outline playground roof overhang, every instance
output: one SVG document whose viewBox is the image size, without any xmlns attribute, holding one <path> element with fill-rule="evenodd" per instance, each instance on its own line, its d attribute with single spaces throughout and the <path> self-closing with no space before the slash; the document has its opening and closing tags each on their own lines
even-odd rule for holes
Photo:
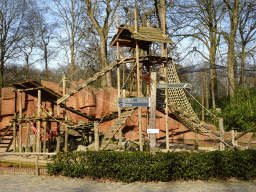
<svg viewBox="0 0 256 192">
<path fill-rule="evenodd" d="M 38 90 L 41 90 L 41 97 L 42 101 L 48 101 L 54 103 L 56 106 L 57 104 L 57 100 L 61 98 L 62 98 L 62 96 L 50 89 L 35 81 L 30 80 L 25 82 L 12 84 L 13 87 L 17 89 L 16 92 L 25 92 L 30 95 L 35 97 L 38 98 Z M 59 106 L 66 109 L 76 114 L 86 118 L 90 120 L 95 120 L 95 118 L 87 115 L 87 114 L 73 108 L 74 107 L 69 107 L 62 103 Z"/>
<path fill-rule="evenodd" d="M 24 82 L 12 84 L 12 85 L 16 90 L 17 91 L 25 92 L 30 95 L 36 97 L 38 97 L 38 90 L 41 90 L 41 97 L 43 101 L 55 101 L 60 98 L 62 97 L 62 96 L 50 89 L 46 87 L 45 87 L 41 84 L 36 81 L 29 80 Z"/>
<path fill-rule="evenodd" d="M 174 44 L 174 43 L 167 35 L 163 34 L 163 32 L 160 28 L 142 27 L 138 27 L 138 31 L 136 34 L 135 30 L 135 26 L 131 25 L 120 25 L 120 27 L 118 27 L 118 31 L 113 38 L 110 44 L 110 46 L 116 46 L 118 41 L 119 42 L 119 46 L 134 47 L 135 45 L 135 40 L 139 40 L 139 48 L 140 46 L 143 50 L 143 46 L 147 46 L 152 42 L 157 42 Z"/>
</svg>

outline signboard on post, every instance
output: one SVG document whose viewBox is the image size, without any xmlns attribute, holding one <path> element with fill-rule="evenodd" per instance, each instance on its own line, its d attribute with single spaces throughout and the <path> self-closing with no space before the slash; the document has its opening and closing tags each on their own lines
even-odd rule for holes
<svg viewBox="0 0 256 192">
<path fill-rule="evenodd" d="M 119 107 L 150 107 L 150 98 L 120 98 L 118 99 Z"/>
<path fill-rule="evenodd" d="M 159 129 L 147 129 L 147 133 L 152 133 L 150 134 L 155 133 L 159 133 Z"/>
<path fill-rule="evenodd" d="M 184 83 L 173 83 L 169 84 L 157 84 L 157 88 L 159 89 L 174 88 L 192 88 L 192 84 Z"/>
</svg>

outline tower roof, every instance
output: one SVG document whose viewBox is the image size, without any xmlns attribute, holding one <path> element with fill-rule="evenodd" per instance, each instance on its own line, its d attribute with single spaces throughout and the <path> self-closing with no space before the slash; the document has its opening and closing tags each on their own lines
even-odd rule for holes
<svg viewBox="0 0 256 192">
<path fill-rule="evenodd" d="M 110 44 L 110 46 L 116 46 L 116 42 L 118 41 L 119 42 L 119 46 L 133 47 L 136 39 L 137 40 L 147 43 L 147 44 L 151 42 L 157 42 L 168 43 L 173 44 L 174 43 L 168 36 L 163 34 L 163 32 L 160 28 L 142 27 L 138 27 L 138 30 L 136 34 L 135 30 L 135 26 L 133 25 L 120 25 L 120 27 L 118 27 L 118 31 L 113 38 Z"/>
</svg>

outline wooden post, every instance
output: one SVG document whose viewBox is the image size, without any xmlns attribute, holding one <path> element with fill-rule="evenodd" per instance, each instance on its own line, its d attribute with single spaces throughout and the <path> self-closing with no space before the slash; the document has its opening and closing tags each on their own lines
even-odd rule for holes
<svg viewBox="0 0 256 192">
<path fill-rule="evenodd" d="M 45 119 L 44 126 L 44 134 L 43 149 L 43 153 L 46 153 L 46 146 L 47 132 L 47 119 Z M 44 154 L 43 157 L 44 161 L 45 160 L 47 159 L 47 155 Z"/>
<path fill-rule="evenodd" d="M 151 118 L 151 129 L 155 129 L 156 127 L 156 72 L 151 72 L 151 78 L 152 82 L 151 93 L 150 102 Z M 151 133 L 150 136 L 150 152 L 151 154 L 155 154 L 156 152 L 156 137 L 155 133 Z"/>
<path fill-rule="evenodd" d="M 201 70 L 200 74 L 201 82 L 201 97 L 202 111 L 202 121 L 206 120 L 205 119 L 204 116 L 204 87 L 203 82 L 204 84 L 203 79 L 203 73 Z"/>
<path fill-rule="evenodd" d="M 26 139 L 25 148 L 25 152 L 29 152 L 29 151 L 28 148 L 29 150 L 30 140 L 30 124 L 28 120 L 27 124 Z M 29 121 L 29 114 L 27 117 Z"/>
<path fill-rule="evenodd" d="M 121 81 L 120 76 L 120 65 L 118 65 L 117 68 L 117 84 L 118 92 L 117 97 L 120 98 L 121 96 L 121 89 L 120 85 Z M 119 132 L 119 142 L 118 144 L 119 146 L 120 151 L 122 147 L 122 130 L 120 127 Z M 120 59 L 119 54 L 119 43 L 117 40 L 117 44 L 115 45 L 117 45 L 116 50 L 117 48 L 116 52 L 117 50 L 117 60 L 119 60 Z M 122 108 L 118 107 L 118 119 L 120 119 L 121 113 L 121 109 Z M 116 28 L 118 28 L 118 13 L 116 16 Z"/>
<path fill-rule="evenodd" d="M 231 137 L 233 146 L 237 146 L 235 144 L 235 135 L 234 130 L 231 130 Z"/>
<path fill-rule="evenodd" d="M 41 127 L 41 120 L 38 120 L 37 123 L 37 152 L 41 152 L 41 144 L 40 137 L 41 131 L 40 133 L 41 129 L 40 131 Z M 38 118 L 41 118 L 41 91 L 39 88 L 38 93 Z"/>
<path fill-rule="evenodd" d="M 15 111 L 14 115 L 13 130 L 14 131 L 13 134 L 14 139 L 13 137 L 14 147 L 14 152 L 16 152 L 16 149 L 17 145 L 16 147 L 17 141 L 17 132 L 16 127 L 17 115 Z"/>
<path fill-rule="evenodd" d="M 166 148 L 168 152 L 169 150 L 169 142 L 170 144 L 169 137 L 169 126 L 168 121 L 169 117 L 168 104 L 168 89 L 165 89 L 165 97 L 166 95 L 165 101 L 166 105 L 165 110 L 166 117 L 165 115 L 166 119 L 165 117 L 166 123 Z M 167 54 L 167 50 L 164 50 L 165 55 L 166 59 L 166 62 L 164 68 L 165 82 L 168 83 L 168 64 L 167 66 L 168 61 Z M 165 44 L 165 48 L 167 49 L 167 47 Z"/>
<path fill-rule="evenodd" d="M 38 162 L 39 158 L 37 153 L 36 158 L 36 176 L 39 176 L 39 171 Z"/>
<path fill-rule="evenodd" d="M 20 96 L 19 109 L 19 151 L 21 154 L 22 150 L 22 120 L 21 122 L 22 118 L 22 92 L 19 92 Z"/>
<path fill-rule="evenodd" d="M 209 109 L 209 94 L 208 83 L 207 68 L 207 62 L 205 62 L 205 93 L 206 105 L 206 109 Z"/>
<path fill-rule="evenodd" d="M 64 123 L 65 136 L 64 147 L 64 151 L 67 152 L 68 150 L 68 128 Z M 64 73 L 63 78 L 63 95 L 66 95 L 66 77 Z M 65 123 L 67 119 L 66 111 L 67 110 L 63 108 L 63 115 L 65 119 Z M 66 100 L 65 103 L 66 105 Z"/>
<path fill-rule="evenodd" d="M 141 97 L 141 88 L 140 75 L 140 71 L 139 54 L 139 47 L 138 40 L 136 40 L 136 58 L 137 74 L 137 87 L 138 97 Z M 143 151 L 143 147 L 142 134 L 142 108 L 140 107 L 138 107 L 139 124 L 139 139 L 140 151 Z M 138 27 L 137 14 L 137 10 L 135 7 L 135 30 L 136 34 L 138 31 Z"/>
<path fill-rule="evenodd" d="M 219 125 L 220 133 L 220 137 L 223 141 L 224 139 L 224 132 L 223 119 L 221 116 L 219 119 Z M 223 144 L 220 140 L 220 151 L 226 150 L 225 149 L 225 147 L 224 142 Z"/>
<path fill-rule="evenodd" d="M 95 151 L 99 151 L 99 129 L 98 125 L 99 125 L 98 121 L 94 121 L 94 133 L 95 147 Z"/>
<path fill-rule="evenodd" d="M 138 26 L 137 13 L 137 9 L 136 6 L 134 10 L 135 22 L 135 33 L 139 32 L 138 31 Z"/>
<path fill-rule="evenodd" d="M 60 150 L 60 134 L 58 130 L 57 142 L 56 149 L 57 154 Z M 60 105 L 57 105 L 57 117 L 60 117 Z M 57 126 L 58 128 L 59 124 L 57 121 Z"/>
<path fill-rule="evenodd" d="M 238 140 L 235 139 L 237 135 L 237 130 L 235 130 L 234 133 L 234 140 L 235 146 L 238 146 Z"/>
</svg>

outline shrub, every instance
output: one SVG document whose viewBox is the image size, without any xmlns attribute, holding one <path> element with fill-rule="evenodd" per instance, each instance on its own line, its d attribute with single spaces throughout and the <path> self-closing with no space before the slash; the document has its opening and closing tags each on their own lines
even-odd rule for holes
<svg viewBox="0 0 256 192">
<path fill-rule="evenodd" d="M 107 178 L 124 181 L 124 182 L 143 181 L 169 181 L 181 179 L 187 180 L 192 179 L 224 178 L 235 177 L 246 180 L 256 177 L 256 152 L 253 150 L 246 150 L 244 151 L 224 151 L 202 152 L 198 153 L 194 152 L 164 153 L 158 153 L 153 156 L 146 152 L 110 152 L 106 151 L 94 152 L 90 151 L 86 152 L 60 153 L 52 157 L 52 163 L 47 164 L 48 173 L 52 175 L 62 175 L 72 177 L 82 177 L 87 176 L 93 178 Z"/>
</svg>

